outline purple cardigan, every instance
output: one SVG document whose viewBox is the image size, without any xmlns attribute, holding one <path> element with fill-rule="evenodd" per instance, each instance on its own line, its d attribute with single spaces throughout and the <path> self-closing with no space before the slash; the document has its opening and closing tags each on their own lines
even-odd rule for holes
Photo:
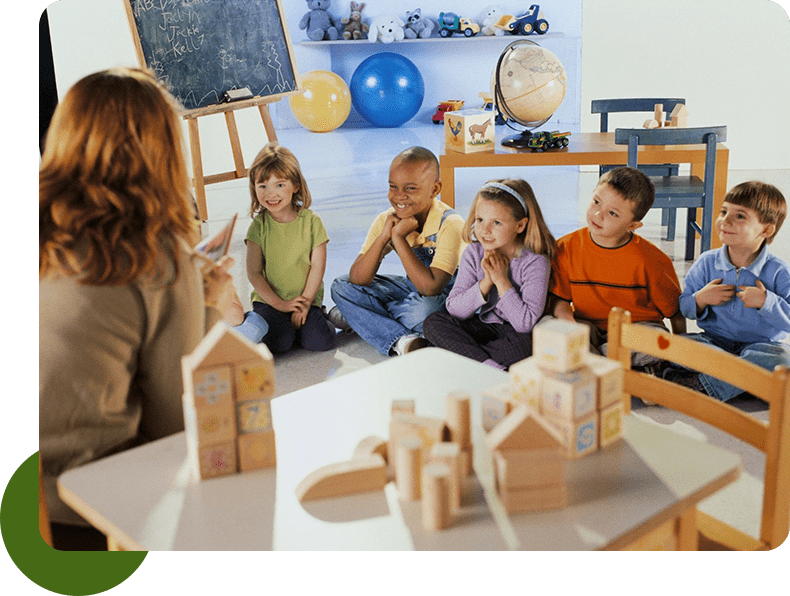
<svg viewBox="0 0 790 596">
<path fill-rule="evenodd" d="M 509 276 L 513 287 L 499 298 L 497 289 L 494 285 L 485 300 L 481 294 L 479 284 L 485 275 L 481 265 L 484 250 L 479 243 L 473 242 L 463 251 L 456 280 L 446 302 L 447 311 L 456 318 L 469 319 L 479 310 L 479 316 L 482 321 L 488 323 L 498 323 L 509 322 L 517 332 L 529 332 L 543 314 L 547 297 L 547 292 L 551 269 L 549 260 L 544 255 L 537 255 L 524 249 L 521 256 L 510 261 Z"/>
</svg>

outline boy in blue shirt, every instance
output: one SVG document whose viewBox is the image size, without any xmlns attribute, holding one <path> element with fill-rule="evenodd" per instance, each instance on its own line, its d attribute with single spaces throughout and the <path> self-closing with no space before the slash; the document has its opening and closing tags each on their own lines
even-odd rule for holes
<svg viewBox="0 0 790 596">
<path fill-rule="evenodd" d="M 715 225 L 723 246 L 706 252 L 693 264 L 685 279 L 685 288 L 680 297 L 680 311 L 689 319 L 696 319 L 702 333 L 687 335 L 693 339 L 713 345 L 769 370 L 778 365 L 790 366 L 790 346 L 782 342 L 790 335 L 790 269 L 787 264 L 770 253 L 767 248 L 781 227 L 786 215 L 786 202 L 781 192 L 775 186 L 751 180 L 735 186 L 726 195 Z M 665 378 L 694 388 L 722 401 L 727 401 L 741 393 L 740 389 L 709 376 L 670 368 L 663 373 Z"/>
</svg>

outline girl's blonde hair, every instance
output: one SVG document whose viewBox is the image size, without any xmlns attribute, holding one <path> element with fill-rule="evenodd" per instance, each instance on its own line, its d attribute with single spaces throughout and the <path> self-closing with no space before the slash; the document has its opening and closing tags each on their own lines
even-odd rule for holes
<svg viewBox="0 0 790 596">
<path fill-rule="evenodd" d="M 312 200 L 307 183 L 303 175 L 298 161 L 293 152 L 275 142 L 270 142 L 265 145 L 255 158 L 249 170 L 249 185 L 251 197 L 250 217 L 254 217 L 266 210 L 258 201 L 255 187 L 258 182 L 268 180 L 270 176 L 275 175 L 281 178 L 289 180 L 298 190 L 293 194 L 292 203 L 294 209 L 298 214 L 302 209 L 310 207 Z"/>
<path fill-rule="evenodd" d="M 177 269 L 176 250 L 177 240 L 183 239 L 192 244 L 199 239 L 191 193 L 191 186 L 183 150 L 181 125 L 176 102 L 149 71 L 133 68 L 118 68 L 88 75 L 76 83 L 67 93 L 55 111 L 47 136 L 39 174 L 40 278 L 52 273 L 80 276 L 80 283 L 92 285 L 123 285 L 160 272 L 162 255 L 169 255 Z"/>
<path fill-rule="evenodd" d="M 543 218 L 542 213 L 531 186 L 525 181 L 521 179 L 503 179 L 501 180 L 491 180 L 484 185 L 475 197 L 471 206 L 469 215 L 462 231 L 462 236 L 465 242 L 473 242 L 477 241 L 473 236 L 473 228 L 476 215 L 477 205 L 480 199 L 497 202 L 509 208 L 515 220 L 521 220 L 528 216 L 528 224 L 519 236 L 527 249 L 536 254 L 544 255 L 551 261 L 556 253 L 557 244 L 555 239 L 549 230 Z M 512 194 L 502 189 L 487 185 L 492 183 L 504 185 L 519 195 L 524 201 L 527 211 Z"/>
</svg>

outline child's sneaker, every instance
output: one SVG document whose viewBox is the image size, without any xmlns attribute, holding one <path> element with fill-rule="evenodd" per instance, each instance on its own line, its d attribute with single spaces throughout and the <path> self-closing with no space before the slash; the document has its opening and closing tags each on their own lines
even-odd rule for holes
<svg viewBox="0 0 790 596">
<path fill-rule="evenodd" d="M 701 382 L 699 373 L 682 369 L 672 368 L 668 368 L 664 370 L 662 375 L 664 379 L 674 383 L 691 389 L 705 395 L 709 395 Z"/>
<path fill-rule="evenodd" d="M 337 306 L 333 306 L 329 311 L 326 317 L 333 326 L 347 334 L 352 334 L 353 330 L 344 318 L 342 314 Z"/>
<path fill-rule="evenodd" d="M 417 334 L 407 334 L 399 338 L 391 348 L 391 353 L 394 355 L 402 355 L 424 346 L 426 345 L 417 340 L 423 340 L 424 338 Z M 412 344 L 414 344 L 415 348 L 412 348 Z M 415 342 L 419 342 L 416 345 Z"/>
</svg>

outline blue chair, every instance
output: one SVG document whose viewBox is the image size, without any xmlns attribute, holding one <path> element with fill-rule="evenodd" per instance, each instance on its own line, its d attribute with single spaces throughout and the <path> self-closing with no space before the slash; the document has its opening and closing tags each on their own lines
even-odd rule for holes
<svg viewBox="0 0 790 596">
<path fill-rule="evenodd" d="M 701 251 L 707 251 L 711 248 L 713 197 L 717 143 L 726 140 L 727 126 L 714 127 L 645 129 L 641 128 L 619 128 L 615 130 L 615 144 L 628 144 L 628 167 L 638 167 L 638 145 L 679 145 L 702 144 L 706 145 L 704 181 L 697 176 L 650 176 L 656 190 L 656 197 L 652 208 L 672 209 L 687 208 L 687 222 L 685 260 L 694 260 L 695 234 L 699 234 L 701 239 Z M 701 226 L 696 221 L 698 208 L 702 209 Z"/>
<path fill-rule="evenodd" d="M 641 112 L 654 114 L 656 104 L 663 104 L 664 120 L 668 120 L 671 113 L 679 103 L 685 105 L 686 100 L 682 98 L 619 98 L 617 99 L 601 99 L 592 101 L 591 110 L 592 114 L 600 114 L 600 132 L 608 132 L 609 113 L 626 113 Z M 678 164 L 645 164 L 638 168 L 649 176 L 678 176 L 679 169 Z M 676 214 L 675 210 L 662 209 L 662 225 L 667 226 L 667 233 L 665 240 L 674 241 Z M 612 165 L 599 166 L 599 176 L 607 171 L 616 167 Z"/>
</svg>

